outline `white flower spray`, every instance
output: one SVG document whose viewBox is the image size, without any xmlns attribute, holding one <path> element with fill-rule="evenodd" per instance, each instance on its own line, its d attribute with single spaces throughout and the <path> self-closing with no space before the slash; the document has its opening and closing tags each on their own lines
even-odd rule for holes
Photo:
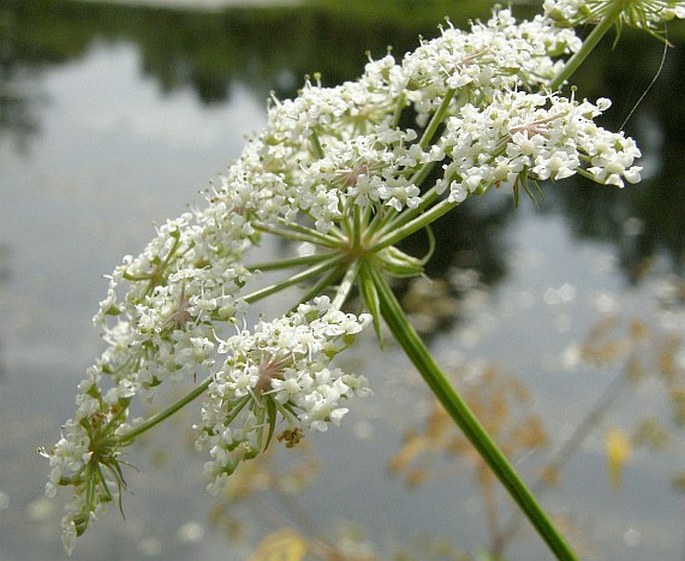
<svg viewBox="0 0 685 561">
<path fill-rule="evenodd" d="M 425 261 L 403 253 L 394 244 L 429 225 L 473 194 L 482 194 L 493 187 L 529 188 L 539 180 L 561 180 L 578 173 L 600 184 L 620 186 L 640 181 L 639 151 L 632 139 L 600 128 L 594 121 L 611 103 L 563 97 L 558 89 L 591 49 L 575 35 L 571 25 L 600 18 L 646 25 L 652 33 L 659 21 L 685 16 L 681 3 L 655 0 L 616 1 L 545 0 L 543 15 L 518 23 L 509 10 L 497 10 L 487 23 L 475 22 L 467 33 L 447 25 L 437 39 L 426 41 L 398 62 L 390 55 L 368 63 L 362 77 L 329 89 L 309 80 L 294 100 L 271 100 L 266 127 L 246 145 L 239 159 L 205 192 L 206 206 L 167 222 L 138 257 L 127 256 L 110 277 L 110 286 L 95 318 L 107 346 L 78 387 L 75 415 L 63 426 L 60 441 L 41 452 L 51 463 L 46 493 L 53 497 L 61 486 L 72 492 L 62 524 L 64 546 L 68 552 L 96 515 L 115 499 L 121 505 L 123 450 L 137 438 L 198 397 L 203 396 L 201 421 L 196 425 L 196 447 L 208 454 L 209 490 L 215 492 L 242 462 L 258 456 L 275 437 L 291 448 L 310 430 L 322 432 L 341 423 L 351 398 L 371 395 L 364 377 L 342 371 L 331 363 L 370 322 L 380 336 L 381 315 L 429 384 L 560 559 L 575 558 L 496 448 L 444 385 L 388 290 L 383 277 L 421 275 Z M 133 400 L 153 400 L 161 383 L 199 377 L 202 381 L 186 396 L 151 418 L 128 419 Z M 305 283 L 309 286 L 291 311 L 248 327 L 249 306 L 287 287 Z M 254 263 L 254 254 L 265 235 L 309 245 L 313 251 L 274 263 Z M 250 293 L 251 280 L 259 274 L 292 268 L 298 272 Z M 341 309 L 355 285 L 368 311 L 357 316 Z M 400 127 L 402 113 L 414 116 L 412 127 Z"/>
</svg>

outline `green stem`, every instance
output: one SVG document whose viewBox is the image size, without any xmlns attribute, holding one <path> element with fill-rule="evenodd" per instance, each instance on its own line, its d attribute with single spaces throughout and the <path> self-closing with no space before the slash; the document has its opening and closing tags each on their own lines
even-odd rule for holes
<svg viewBox="0 0 685 561">
<path fill-rule="evenodd" d="M 339 247 L 339 243 L 335 240 L 307 227 L 291 223 L 287 225 L 280 226 L 264 223 L 256 222 L 252 224 L 257 230 L 275 235 L 291 241 L 302 241 L 331 248 Z"/>
<path fill-rule="evenodd" d="M 619 374 L 606 388 L 589 412 L 576 427 L 571 435 L 555 453 L 545 465 L 543 471 L 560 474 L 563 467 L 576 453 L 581 445 L 594 430 L 601 426 L 607 414 L 611 412 L 618 400 L 627 397 L 627 388 L 635 389 L 631 379 L 632 371 L 628 369 Z M 501 532 L 497 542 L 499 551 L 503 550 L 507 543 L 515 534 L 519 526 L 520 517 L 515 512 Z M 540 477 L 531 487 L 532 491 L 539 495 L 552 483 L 548 478 Z"/>
<path fill-rule="evenodd" d="M 358 205 L 354 204 L 353 211 L 353 230 L 352 234 L 353 242 L 353 249 L 359 249 L 361 244 L 362 222 L 361 208 Z"/>
<path fill-rule="evenodd" d="M 210 375 L 191 391 L 186 394 L 163 410 L 152 416 L 142 423 L 126 433 L 119 437 L 120 445 L 126 445 L 130 444 L 140 435 L 159 424 L 191 402 L 206 391 L 214 377 Z"/>
<path fill-rule="evenodd" d="M 562 536 L 553 525 L 532 494 L 466 404 L 450 384 L 424 344 L 409 322 L 394 294 L 381 274 L 373 269 L 371 273 L 379 297 L 382 316 L 396 339 L 448 413 L 522 510 L 541 537 L 548 545 L 559 561 L 577 561 L 575 554 Z"/>
<path fill-rule="evenodd" d="M 313 129 L 310 137 L 313 149 L 315 154 L 318 159 L 322 159 L 325 155 L 324 151 L 317 133 L 314 129 Z"/>
<path fill-rule="evenodd" d="M 397 127 L 399 123 L 403 109 L 404 109 L 406 101 L 406 95 L 404 91 L 398 96 L 392 121 L 390 126 L 393 128 Z"/>
<path fill-rule="evenodd" d="M 398 214 L 397 210 L 391 207 L 381 206 L 376 214 L 373 218 L 364 233 L 364 239 L 368 241 L 379 231 L 384 229 L 388 223 L 396 218 Z"/>
<path fill-rule="evenodd" d="M 224 423 L 225 426 L 230 426 L 230 425 L 240 413 L 252 398 L 251 394 L 248 393 L 237 401 L 234 405 L 228 407 L 232 410 L 225 420 Z"/>
<path fill-rule="evenodd" d="M 298 302 L 290 308 L 289 312 L 291 313 L 297 310 L 300 304 L 307 302 L 313 299 L 333 284 L 341 276 L 345 266 L 341 265 L 332 269 L 330 273 L 324 276 L 308 290 L 305 294 L 301 296 Z"/>
<path fill-rule="evenodd" d="M 548 87 L 552 90 L 556 90 L 576 71 L 602 38 L 616 22 L 616 16 L 610 14 L 601 21 L 592 31 L 584 41 L 580 50 L 575 53 L 566 63 L 562 69 L 552 81 Z"/>
<path fill-rule="evenodd" d="M 260 289 L 244 297 L 245 302 L 249 304 L 253 303 L 261 299 L 299 283 L 315 277 L 321 274 L 340 263 L 344 256 L 340 255 L 334 255 L 334 256 L 322 262 L 299 273 Z"/>
<path fill-rule="evenodd" d="M 455 89 L 448 89 L 439 107 L 433 116 L 423 134 L 419 144 L 424 151 L 428 147 L 444 118 L 447 112 L 450 103 L 455 93 Z"/>
<path fill-rule="evenodd" d="M 249 271 L 256 271 L 258 270 L 263 272 L 283 269 L 313 264 L 327 259 L 331 257 L 331 254 L 319 253 L 320 254 L 315 254 L 298 257 L 276 261 L 272 261 L 254 264 L 247 267 Z"/>
<path fill-rule="evenodd" d="M 409 179 L 410 183 L 412 183 L 418 187 L 420 187 L 431 172 L 437 163 L 436 161 L 430 161 L 422 165 Z"/>
<path fill-rule="evenodd" d="M 410 235 L 424 228 L 448 212 L 460 203 L 444 200 L 409 222 L 399 227 L 395 227 L 386 235 L 381 237 L 373 246 L 370 250 L 376 252 L 388 246 L 393 245 L 404 239 Z"/>
<path fill-rule="evenodd" d="M 400 214 L 396 215 L 392 220 L 388 221 L 387 225 L 383 225 L 383 231 L 391 231 L 400 227 L 409 222 L 417 216 L 423 214 L 425 209 L 435 203 L 439 196 L 436 187 L 433 187 L 420 197 L 422 200 L 416 208 L 406 210 Z"/>
<path fill-rule="evenodd" d="M 332 303 L 333 308 L 340 309 L 351 292 L 355 282 L 360 266 L 360 259 L 355 259 L 349 266 L 339 286 L 335 297 Z"/>
<path fill-rule="evenodd" d="M 279 224 L 287 229 L 302 233 L 320 239 L 322 243 L 328 242 L 335 243 L 339 242 L 342 238 L 339 234 L 338 235 L 333 227 L 327 234 L 323 234 L 314 229 L 294 221 L 288 220 L 280 216 L 278 219 Z"/>
</svg>

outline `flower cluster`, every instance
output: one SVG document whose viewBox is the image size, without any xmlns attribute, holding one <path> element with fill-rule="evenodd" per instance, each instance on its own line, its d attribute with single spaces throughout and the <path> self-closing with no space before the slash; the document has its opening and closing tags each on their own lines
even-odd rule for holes
<svg viewBox="0 0 685 561">
<path fill-rule="evenodd" d="M 450 91 L 456 92 L 454 105 L 469 102 L 481 105 L 490 101 L 499 92 L 524 86 L 537 87 L 547 84 L 563 65 L 563 61 L 554 57 L 575 52 L 580 48 L 581 42 L 572 29 L 565 29 L 552 25 L 550 21 L 540 16 L 531 21 L 517 23 L 509 9 L 496 12 L 486 24 L 475 23 L 469 33 L 450 27 L 444 29 L 440 38 L 425 42 L 415 51 L 404 58 L 400 75 L 404 76 L 409 91 L 407 97 L 414 103 L 419 123 L 424 123 Z"/>
<path fill-rule="evenodd" d="M 152 400 L 161 383 L 204 376 L 186 402 L 205 393 L 201 422 L 197 427 L 197 447 L 210 455 L 207 471 L 214 491 L 241 461 L 254 457 L 268 445 L 279 421 L 287 425 L 278 438 L 293 446 L 306 430 L 323 431 L 346 415 L 345 399 L 369 394 L 364 378 L 345 373 L 330 363 L 372 319 L 368 314 L 354 315 L 340 311 L 356 283 L 378 328 L 379 303 L 371 281 L 383 272 L 400 276 L 421 274 L 422 262 L 401 252 L 392 244 L 426 225 L 469 196 L 495 186 L 583 174 L 600 183 L 618 185 L 639 180 L 640 168 L 633 163 L 640 153 L 631 139 L 599 128 L 593 121 L 610 103 L 571 100 L 547 91 L 568 57 L 582 48 L 572 29 L 556 23 L 558 14 L 571 18 L 582 1 L 545 2 L 546 14 L 518 23 L 509 10 L 499 10 L 485 23 L 474 22 L 469 33 L 447 26 L 438 38 L 425 42 L 398 62 L 390 54 L 368 63 L 361 78 L 329 89 L 309 80 L 294 100 L 271 100 L 265 128 L 247 143 L 238 160 L 205 193 L 206 205 L 165 223 L 138 257 L 127 256 L 111 276 L 109 289 L 95 318 L 107 347 L 80 383 L 76 414 L 65 424 L 60 441 L 44 453 L 52 465 L 47 493 L 54 496 L 57 486 L 70 486 L 73 493 L 63 522 L 65 546 L 70 549 L 96 513 L 116 497 L 124 483 L 120 465 L 123 448 L 166 417 L 129 420 L 129 409 L 134 400 Z M 309 288 L 292 312 L 246 328 L 250 304 L 297 283 Z M 249 265 L 263 237 L 276 234 L 289 242 L 306 242 L 313 250 L 276 263 Z M 253 285 L 258 273 L 300 267 L 297 273 L 255 290 Z M 336 291 L 333 300 L 320 296 L 329 289 Z"/>
<path fill-rule="evenodd" d="M 581 172 L 600 183 L 624 187 L 624 179 L 631 183 L 639 182 L 641 167 L 632 164 L 641 155 L 633 140 L 620 133 L 613 133 L 598 126 L 591 120 L 611 105 L 608 99 L 599 99 L 596 105 L 586 101 L 579 103 L 557 95 L 546 95 L 516 91 L 506 91 L 496 96 L 491 104 L 483 109 L 467 103 L 457 115 L 448 119 L 441 146 L 452 160 L 444 168 L 446 173 L 438 182 L 438 191 L 442 192 L 449 187 L 449 199 L 460 202 L 470 194 L 501 183 L 514 184 L 520 179 L 560 180 Z"/>
<path fill-rule="evenodd" d="M 198 434 L 197 449 L 208 451 L 213 461 L 206 463 L 206 471 L 212 481 L 209 488 L 215 492 L 222 488 L 223 480 L 235 470 L 240 461 L 254 457 L 267 446 L 273 434 L 277 416 L 288 419 L 290 428 L 279 435 L 292 445 L 294 436 L 304 429 L 326 431 L 329 423 L 337 426 L 348 411 L 340 402 L 348 397 L 370 395 L 365 379 L 330 367 L 330 361 L 353 342 L 354 338 L 371 319 L 367 313 L 359 318 L 332 308 L 328 297 L 319 297 L 310 304 L 301 304 L 296 311 L 271 322 L 260 322 L 252 332 L 246 330 L 219 343 L 219 352 L 228 355 L 209 386 L 202 412 L 202 423 L 195 427 Z"/>
<path fill-rule="evenodd" d="M 661 24 L 675 18 L 685 18 L 685 6 L 681 0 L 544 0 L 543 7 L 545 15 L 561 25 L 575 25 L 586 22 L 596 22 L 607 17 L 610 20 L 618 18 L 616 23 L 619 25 L 626 24 L 649 31 L 659 30 Z"/>
</svg>

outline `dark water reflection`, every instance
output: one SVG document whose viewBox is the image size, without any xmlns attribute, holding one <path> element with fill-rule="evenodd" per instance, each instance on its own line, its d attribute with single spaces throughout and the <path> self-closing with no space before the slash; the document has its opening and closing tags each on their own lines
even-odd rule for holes
<svg viewBox="0 0 685 561">
<path fill-rule="evenodd" d="M 390 44 L 398 54 L 415 47 L 417 35 L 431 36 L 445 11 L 456 24 L 488 12 L 484 2 L 464 4 L 457 9 L 447 3 L 430 3 L 418 9 L 412 1 L 366 9 L 360 19 L 353 5 L 341 9 L 337 3 L 315 3 L 303 8 L 233 9 L 209 13 L 46 0 L 23 0 L 3 4 L 0 61 L 0 136 L 24 148 L 39 132 L 43 106 L 36 74 L 82 58 L 94 44 L 124 42 L 136 45 L 142 76 L 151 77 L 164 96 L 189 87 L 203 104 L 229 103 L 235 83 L 245 86 L 259 99 L 265 99 L 272 90 L 280 97 L 294 96 L 303 76 L 320 71 L 325 85 L 356 78 L 365 60 L 364 49 L 379 57 Z M 679 162 L 685 146 L 685 59 L 682 26 L 672 31 L 673 46 L 654 88 L 637 108 L 625 128 L 643 147 L 648 165 L 647 180 L 627 194 L 590 187 L 579 190 L 574 187 L 546 188 L 545 211 L 561 212 L 579 237 L 612 242 L 619 247 L 621 268 L 631 281 L 637 280 L 655 254 L 664 253 L 676 271 L 682 273 L 685 237 L 680 234 L 685 208 L 685 172 Z M 580 94 L 593 98 L 602 95 L 621 101 L 607 119 L 607 126 L 617 128 L 657 73 L 662 45 L 628 33 L 615 51 L 607 41 L 577 80 Z M 503 271 L 497 257 L 503 252 L 491 242 L 473 252 L 480 256 L 475 265 L 489 281 L 499 278 Z M 625 245 L 624 222 L 631 217 L 640 231 Z M 488 230 L 504 220 L 511 208 L 487 215 Z M 439 255 L 433 266 L 445 270 L 452 260 Z M 469 246 L 469 240 L 453 240 L 444 247 Z M 487 225 L 467 224 L 464 230 L 481 229 Z M 457 231 L 446 227 L 443 235 Z"/>
<path fill-rule="evenodd" d="M 0 5 L 0 312 L 6 320 L 0 328 L 0 419 L 7 429 L 0 441 L 0 559 L 61 558 L 55 523 L 60 515 L 40 499 L 46 469 L 28 450 L 54 439 L 57 427 L 71 412 L 73 388 L 100 345 L 87 322 L 104 289 L 97 277 L 150 238 L 149 222 L 179 213 L 207 177 L 239 153 L 242 135 L 261 126 L 263 102 L 272 90 L 280 97 L 294 96 L 303 76 L 318 70 L 327 85 L 358 77 L 368 51 L 379 57 L 390 43 L 398 55 L 416 46 L 416 35 L 431 36 L 445 12 L 457 24 L 488 11 L 487 2 L 405 1 L 362 2 L 320 1 L 305 6 L 201 12 L 48 0 L 18 0 Z M 540 211 L 527 200 L 515 211 L 510 197 L 498 194 L 471 201 L 434 228 L 440 243 L 427 271 L 436 284 L 399 286 L 406 303 L 444 361 L 468 387 L 478 377 L 463 360 L 494 361 L 532 386 L 553 442 L 565 440 L 624 364 L 609 357 L 595 370 L 579 367 L 581 343 L 599 319 L 641 317 L 654 333 L 649 349 L 682 335 L 685 193 L 685 34 L 682 26 L 672 28 L 673 48 L 654 87 L 625 126 L 644 151 L 645 180 L 622 191 L 576 182 L 546 185 Z M 385 478 L 387 463 L 410 426 L 417 432 L 431 405 L 404 361 L 391 351 L 379 356 L 371 339 L 353 367 L 370 374 L 378 402 L 362 405 L 350 431 L 316 440 L 319 476 L 297 506 L 268 503 L 268 513 L 302 519 L 339 516 L 362 524 L 381 558 L 386 544 L 414 535 L 452 536 L 453 542 L 472 551 L 488 540 L 468 466 L 448 481 L 425 486 L 422 495 L 404 494 L 399 480 Z M 604 478 L 603 439 L 589 439 L 563 485 L 550 494 L 549 504 L 587 540 L 587 559 L 680 559 L 683 502 L 673 497 L 668 479 L 684 465 L 677 433 L 667 453 L 641 455 L 627 492 L 612 495 Z M 187 444 L 172 432 L 149 444 L 127 523 L 110 514 L 76 550 L 79 559 L 228 559 L 223 538 L 195 541 L 192 523 L 206 524 L 208 498 L 201 492 L 200 458 L 186 459 Z M 619 99 L 606 124 L 617 128 L 653 78 L 661 56 L 660 44 L 628 33 L 613 51 L 608 41 L 578 78 L 579 96 Z M 636 408 L 670 420 L 671 402 L 681 394 L 649 391 Z M 218 527 L 240 535 L 239 514 L 216 505 L 211 513 Z M 534 539 L 521 539 L 510 558 L 545 559 Z M 263 522 L 229 558 L 243 559 L 263 529 L 274 529 L 270 516 Z M 534 479 L 543 459 L 527 452 L 520 457 L 527 478 Z M 613 423 L 631 424 L 635 411 L 612 409 Z M 280 472 L 307 474 L 318 471 L 305 460 Z M 677 346 L 665 359 L 685 369 L 685 351 Z M 426 251 L 426 240 L 419 235 L 407 245 L 417 255 Z M 243 507 L 252 517 L 267 498 Z M 398 372 L 390 381 L 379 373 Z M 507 501 L 496 503 L 507 514 Z"/>
</svg>

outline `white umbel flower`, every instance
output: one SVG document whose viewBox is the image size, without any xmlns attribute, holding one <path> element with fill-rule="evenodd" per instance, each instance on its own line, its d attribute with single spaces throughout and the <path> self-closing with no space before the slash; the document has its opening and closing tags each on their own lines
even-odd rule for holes
<svg viewBox="0 0 685 561">
<path fill-rule="evenodd" d="M 641 155 L 633 141 L 620 133 L 613 133 L 594 124 L 593 119 L 609 106 L 606 100 L 600 100 L 595 105 L 586 100 L 579 103 L 561 96 L 512 91 L 497 95 L 491 104 L 482 109 L 470 104 L 463 107 L 458 115 L 449 119 L 442 140 L 442 147 L 452 161 L 444 167 L 445 173 L 437 185 L 441 191 L 449 188 L 451 200 L 461 201 L 469 194 L 493 185 L 515 182 L 521 176 L 538 180 L 560 180 L 585 170 L 596 182 L 624 187 L 625 181 L 632 183 L 639 181 L 641 168 L 633 163 Z"/>
<path fill-rule="evenodd" d="M 348 409 L 339 405 L 350 397 L 369 395 L 365 379 L 330 367 L 331 359 L 351 344 L 355 337 L 371 320 L 367 313 L 357 317 L 332 308 L 327 297 L 321 297 L 309 304 L 303 304 L 293 313 L 269 322 L 260 322 L 252 332 L 246 330 L 220 343 L 219 352 L 226 355 L 225 363 L 215 374 L 202 409 L 202 422 L 195 427 L 197 435 L 196 448 L 209 452 L 211 459 L 204 470 L 211 476 L 210 490 L 218 490 L 224 477 L 234 471 L 240 462 L 253 457 L 267 445 L 279 416 L 287 422 L 289 429 L 325 431 L 330 423 L 337 427 Z"/>
</svg>

